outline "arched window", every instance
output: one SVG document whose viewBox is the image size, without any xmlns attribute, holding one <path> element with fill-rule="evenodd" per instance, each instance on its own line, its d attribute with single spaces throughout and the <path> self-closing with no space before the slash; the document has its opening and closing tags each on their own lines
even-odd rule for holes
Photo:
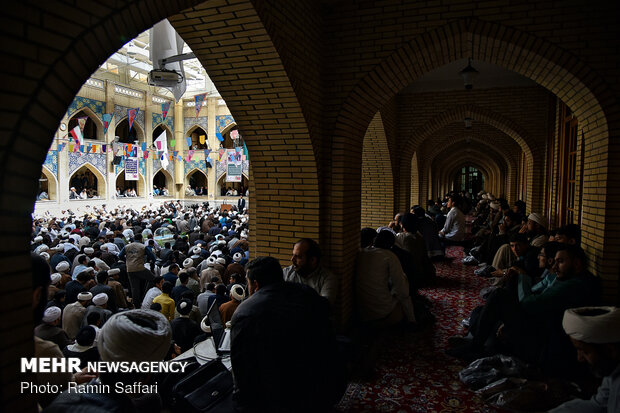
<svg viewBox="0 0 620 413">
<path fill-rule="evenodd" d="M 129 180 L 125 180 L 125 170 L 123 169 L 118 173 L 115 183 L 115 194 L 117 198 L 122 197 L 132 198 L 136 197 L 140 197 L 144 196 L 144 184 L 142 175 L 139 176 L 137 181 Z"/>
<path fill-rule="evenodd" d="M 145 138 L 144 133 L 140 125 L 135 121 L 134 122 L 130 131 L 129 128 L 129 123 L 127 118 L 125 118 L 116 126 L 115 130 L 115 134 L 119 139 L 119 143 L 125 143 L 144 142 Z"/>
<path fill-rule="evenodd" d="M 171 189 L 168 185 L 172 183 L 172 178 L 167 171 L 160 169 L 153 178 L 153 196 L 171 196 L 170 193 Z"/>
<path fill-rule="evenodd" d="M 105 197 L 105 184 L 102 176 L 95 168 L 88 165 L 84 165 L 73 173 L 69 181 L 70 187 L 70 200 L 96 198 L 101 198 Z"/>
<path fill-rule="evenodd" d="M 238 195 L 245 194 L 249 187 L 249 180 L 245 175 L 241 175 L 243 181 L 239 182 L 226 182 L 226 173 L 218 180 L 217 187 L 217 194 L 220 196 L 234 196 L 235 192 Z"/>
<path fill-rule="evenodd" d="M 204 129 L 198 126 L 195 126 L 188 131 L 188 137 L 191 137 L 192 143 L 192 149 L 208 149 L 207 133 L 204 130 Z M 204 144 L 200 144 L 200 137 L 204 135 Z"/>
<path fill-rule="evenodd" d="M 191 196 L 192 195 L 204 196 L 208 195 L 208 187 L 207 176 L 203 172 L 199 170 L 195 170 L 188 175 L 187 180 L 187 185 L 186 194 Z"/>
<path fill-rule="evenodd" d="M 99 122 L 95 120 L 96 118 L 94 114 L 85 108 L 77 112 L 69 118 L 68 126 L 68 130 L 70 131 L 80 124 L 77 119 L 87 117 L 82 133 L 85 140 L 103 140 L 103 129 L 100 130 L 98 126 Z"/>
<path fill-rule="evenodd" d="M 37 194 L 37 201 L 52 201 L 56 200 L 57 194 L 57 184 L 56 179 L 53 174 L 49 172 L 46 168 L 42 168 L 41 176 L 39 179 L 39 186 Z"/>
</svg>

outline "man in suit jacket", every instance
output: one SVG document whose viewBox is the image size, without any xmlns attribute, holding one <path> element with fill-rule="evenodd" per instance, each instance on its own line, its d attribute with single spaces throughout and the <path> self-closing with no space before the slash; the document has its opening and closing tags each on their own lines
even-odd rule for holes
<svg viewBox="0 0 620 413">
<path fill-rule="evenodd" d="M 237 208 L 239 212 L 243 212 L 246 206 L 246 201 L 243 196 L 244 195 L 241 195 L 237 203 Z"/>
</svg>

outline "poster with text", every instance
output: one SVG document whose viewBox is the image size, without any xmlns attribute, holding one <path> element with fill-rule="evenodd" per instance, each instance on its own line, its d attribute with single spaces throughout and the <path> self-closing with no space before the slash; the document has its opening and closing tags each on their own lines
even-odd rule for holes
<svg viewBox="0 0 620 413">
<path fill-rule="evenodd" d="M 126 158 L 125 163 L 125 180 L 130 181 L 137 181 L 138 179 L 138 158 L 136 157 L 129 157 L 131 158 Z"/>
</svg>

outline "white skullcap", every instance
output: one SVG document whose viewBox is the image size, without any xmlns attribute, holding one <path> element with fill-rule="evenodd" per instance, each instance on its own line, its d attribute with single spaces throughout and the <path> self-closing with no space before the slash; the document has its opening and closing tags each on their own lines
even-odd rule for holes
<svg viewBox="0 0 620 413">
<path fill-rule="evenodd" d="M 41 228 L 40 232 L 45 233 L 49 232 L 48 231 L 48 229 L 46 228 Z"/>
<path fill-rule="evenodd" d="M 49 262 L 50 256 L 47 252 L 41 252 L 39 255 L 44 259 Z"/>
<path fill-rule="evenodd" d="M 34 239 L 35 244 L 37 242 L 41 242 L 43 241 L 43 237 L 41 236 L 36 236 Z"/>
<path fill-rule="evenodd" d="M 188 258 L 183 261 L 183 268 L 187 269 L 193 266 L 193 260 L 190 258 Z"/>
<path fill-rule="evenodd" d="M 65 272 L 69 270 L 70 266 L 70 264 L 69 263 L 65 261 L 62 261 L 56 265 L 55 270 L 61 272 Z"/>
<path fill-rule="evenodd" d="M 52 273 L 50 279 L 51 277 L 51 284 L 55 285 L 56 284 L 62 279 L 62 277 L 60 273 Z"/>
<path fill-rule="evenodd" d="M 96 295 L 95 295 L 92 300 L 95 305 L 102 305 L 107 303 L 109 298 L 108 299 L 108 295 L 105 293 L 100 293 Z"/>
<path fill-rule="evenodd" d="M 226 264 L 226 260 L 224 258 L 220 257 L 218 258 L 217 258 L 216 262 L 219 264 L 224 265 Z"/>
<path fill-rule="evenodd" d="M 217 234 L 215 237 L 216 240 L 224 239 L 225 237 L 225 236 L 221 234 Z"/>
<path fill-rule="evenodd" d="M 531 220 L 537 223 L 546 229 L 548 226 L 547 219 L 545 218 L 541 215 L 537 213 L 532 213 L 528 216 L 528 220 Z"/>
<path fill-rule="evenodd" d="M 120 274 L 121 270 L 118 268 L 113 268 L 109 270 L 108 271 L 108 275 L 110 276 L 118 274 Z"/>
<path fill-rule="evenodd" d="M 194 231 L 200 231 L 200 227 L 199 226 L 195 226 L 194 229 Z"/>
<path fill-rule="evenodd" d="M 200 246 L 196 246 L 192 248 L 192 252 L 195 254 L 200 254 L 201 250 L 201 247 Z"/>
<path fill-rule="evenodd" d="M 88 255 L 90 255 L 94 254 L 94 249 L 91 247 L 87 247 L 84 249 L 84 253 Z"/>
<path fill-rule="evenodd" d="M 88 292 L 82 292 L 78 294 L 77 299 L 79 301 L 88 301 L 92 299 L 93 298 L 92 293 Z"/>
<path fill-rule="evenodd" d="M 134 237 L 134 234 L 132 230 L 130 229 L 125 229 L 122 233 L 125 238 L 129 239 Z"/>
<path fill-rule="evenodd" d="M 236 285 L 233 285 L 230 291 L 233 298 L 238 301 L 243 301 L 245 298 L 245 291 L 243 287 L 239 284 L 234 284 Z"/>
<path fill-rule="evenodd" d="M 159 312 L 150 310 L 136 309 L 113 314 L 106 322 L 100 331 L 97 340 L 97 346 L 102 361 L 162 361 L 170 348 L 172 334 L 170 324 L 166 317 Z"/>
<path fill-rule="evenodd" d="M 214 250 L 211 255 L 215 257 L 216 258 L 217 258 L 224 253 L 221 252 L 223 251 L 218 250 Z"/>
<path fill-rule="evenodd" d="M 41 244 L 35 249 L 35 253 L 39 254 L 43 252 L 45 252 L 49 250 L 49 247 L 45 244 Z"/>
<path fill-rule="evenodd" d="M 239 262 L 243 259 L 243 255 L 239 252 L 238 252 L 233 255 L 233 261 L 238 263 Z"/>
<path fill-rule="evenodd" d="M 213 267 L 216 263 L 216 258 L 213 257 L 209 257 L 207 260 L 207 266 L 209 267 Z"/>
<path fill-rule="evenodd" d="M 60 308 L 56 306 L 53 306 L 46 309 L 43 316 L 42 321 L 46 323 L 51 323 L 59 319 L 61 315 L 61 311 L 62 312 Z"/>
<path fill-rule="evenodd" d="M 211 327 L 208 323 L 209 321 L 209 315 L 206 315 L 202 320 L 200 326 L 202 331 L 206 333 L 210 333 L 212 332 Z"/>
<path fill-rule="evenodd" d="M 565 331 L 571 338 L 583 342 L 595 344 L 620 343 L 620 308 L 614 307 L 583 307 L 565 310 L 562 324 Z"/>
</svg>

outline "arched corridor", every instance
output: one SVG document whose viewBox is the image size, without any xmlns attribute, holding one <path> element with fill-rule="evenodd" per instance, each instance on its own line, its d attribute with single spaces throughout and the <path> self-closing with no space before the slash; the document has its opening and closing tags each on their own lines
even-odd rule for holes
<svg viewBox="0 0 620 413">
<path fill-rule="evenodd" d="M 166 17 L 209 72 L 209 76 L 239 126 L 251 158 L 250 200 L 251 256 L 270 255 L 287 263 L 293 242 L 303 236 L 318 240 L 324 253 L 323 264 L 339 277 L 339 292 L 336 324 L 344 330 L 351 325 L 354 308 L 354 277 L 362 224 L 387 225 L 384 219 L 446 193 L 455 183 L 457 169 L 473 165 L 484 177 L 485 189 L 512 202 L 523 198 L 528 212 L 539 212 L 557 225 L 571 222 L 580 225 L 590 271 L 601 278 L 604 303 L 620 304 L 620 238 L 619 189 L 620 159 L 619 84 L 617 76 L 620 59 L 614 39 L 620 38 L 616 2 L 593 5 L 580 1 L 562 5 L 544 0 L 535 5 L 482 1 L 455 6 L 447 3 L 434 6 L 398 0 L 385 4 L 347 0 L 311 2 L 162 0 L 134 0 L 112 7 L 107 4 L 70 8 L 55 0 L 40 3 L 28 0 L 5 9 L 6 58 L 12 63 L 1 69 L 7 81 L 3 98 L 8 102 L 5 133 L 1 136 L 0 191 L 4 207 L 0 218 L 7 223 L 2 251 L 13 263 L 2 270 L 2 279 L 12 280 L 12 290 L 3 293 L 8 323 L 0 329 L 12 337 L 0 346 L 8 354 L 32 354 L 31 280 L 20 276 L 28 265 L 32 207 L 40 190 L 41 168 L 60 120 L 66 117 L 69 103 L 95 70 L 125 42 Z M 114 119 L 115 133 L 123 143 L 145 142 L 152 120 L 128 130 L 127 119 Z M 85 166 L 97 180 L 86 178 L 99 197 L 114 187 L 99 171 L 112 170 L 110 154 L 101 152 L 99 169 Z M 469 58 L 480 72 L 471 90 L 465 90 L 459 74 Z M 6 410 L 29 409 L 15 392 L 4 394 Z M 382 127 L 380 142 L 374 151 L 367 147 L 379 114 Z M 176 167 L 168 171 L 180 187 L 189 170 Z M 88 119 L 84 132 L 103 140 L 101 125 L 89 126 Z M 64 198 L 70 183 L 60 181 L 57 198 Z M 14 367 L 15 360 L 9 360 L 3 373 Z"/>
</svg>

